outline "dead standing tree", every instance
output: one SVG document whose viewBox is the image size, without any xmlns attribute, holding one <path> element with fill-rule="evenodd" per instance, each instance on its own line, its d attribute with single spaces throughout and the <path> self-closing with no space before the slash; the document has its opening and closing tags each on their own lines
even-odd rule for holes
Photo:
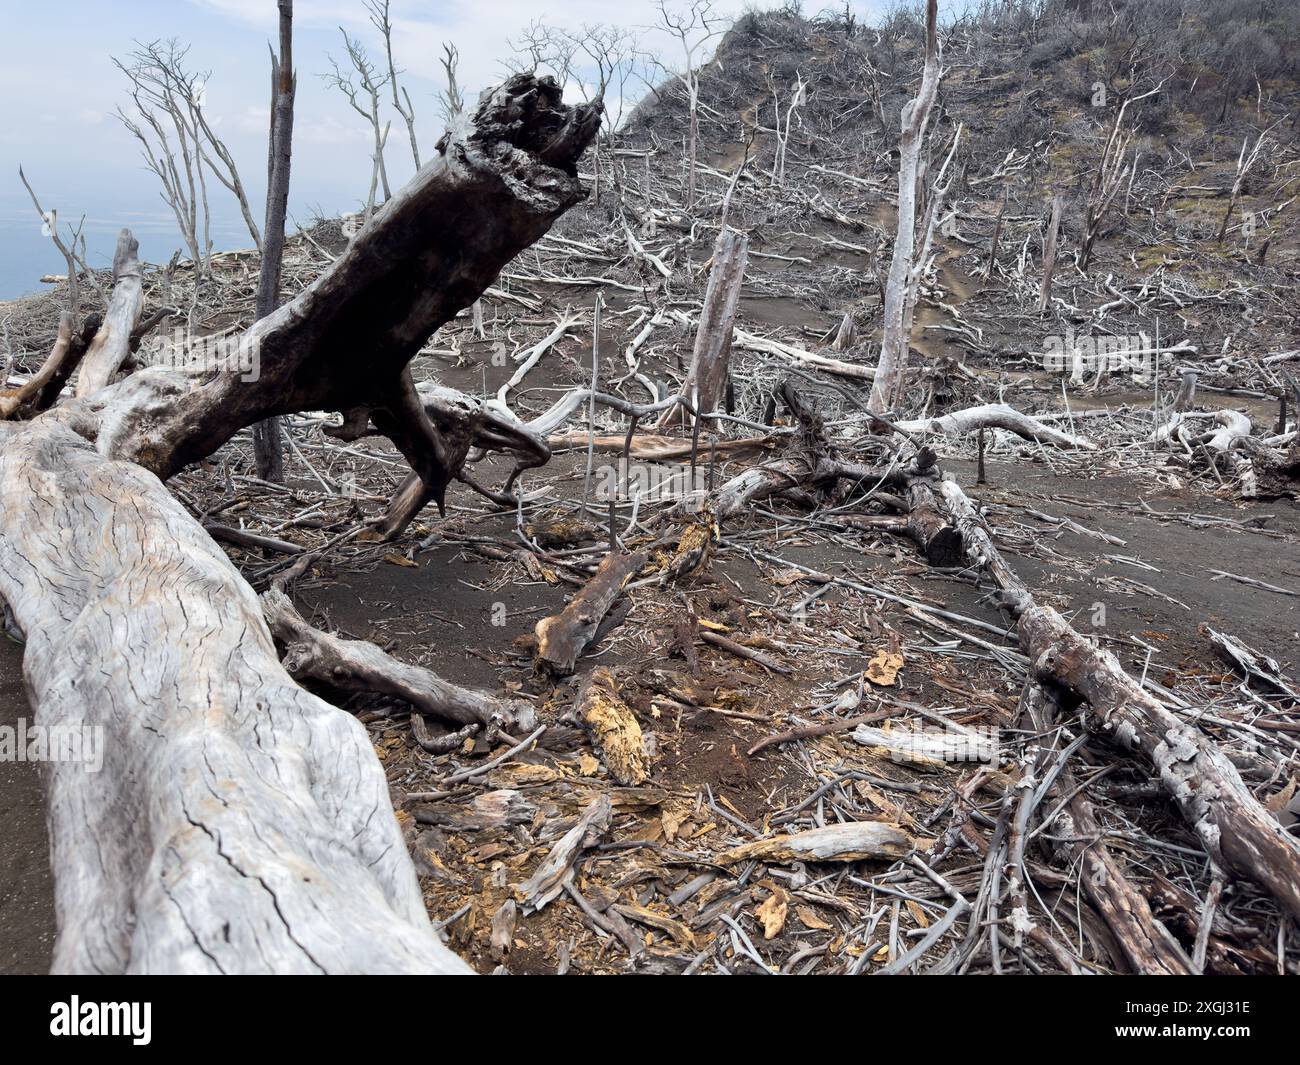
<svg viewBox="0 0 1300 1065">
<path fill-rule="evenodd" d="M 713 260 L 698 324 L 690 370 L 680 389 L 680 397 L 689 400 L 694 411 L 702 414 L 718 410 L 725 396 L 728 382 L 734 326 L 748 256 L 748 236 L 724 227 L 715 244 Z M 668 408 L 660 418 L 658 428 L 662 429 L 679 424 L 689 416 L 680 404 Z"/>
<path fill-rule="evenodd" d="M 271 52 L 272 77 L 270 123 L 268 142 L 268 185 L 265 227 L 265 238 L 255 305 L 256 317 L 260 319 L 271 313 L 278 302 L 283 254 L 290 174 L 294 98 L 296 91 L 296 75 L 292 66 L 292 0 L 279 0 L 279 56 Z M 277 416 L 258 423 L 254 429 L 254 450 L 257 473 L 260 478 L 277 483 L 283 482 L 283 455 L 280 420 Z"/>
<path fill-rule="evenodd" d="M 655 0 L 659 16 L 658 27 L 672 36 L 680 46 L 683 68 L 671 73 L 681 84 L 685 93 L 688 110 L 688 126 L 686 152 L 685 208 L 689 212 L 694 208 L 695 196 L 700 86 L 700 51 L 707 43 L 722 32 L 719 17 L 713 14 L 711 0 L 692 0 L 683 10 L 669 7 L 667 0 Z"/>
<path fill-rule="evenodd" d="M 1262 148 L 1267 138 L 1269 130 L 1259 135 L 1253 148 L 1248 155 L 1249 138 L 1244 139 L 1239 155 L 1232 185 L 1230 189 L 1228 204 L 1215 242 L 1222 244 L 1237 202 L 1240 196 L 1245 178 L 1258 160 Z"/>
<path fill-rule="evenodd" d="M 0 592 L 26 642 L 22 668 L 37 723 L 103 729 L 104 766 L 97 774 L 68 761 L 49 765 L 50 827 L 59 930 L 53 968 L 71 972 L 466 971 L 434 934 L 390 802 L 386 781 L 364 730 L 354 719 L 298 687 L 281 666 L 255 594 L 196 520 L 172 497 L 160 479 L 213 452 L 242 428 L 270 416 L 305 410 L 351 410 L 360 402 L 440 495 L 469 442 L 444 439 L 416 401 L 406 365 L 436 329 L 477 299 L 507 263 L 583 196 L 575 165 L 600 123 L 596 107 L 565 108 L 555 83 L 521 74 L 485 96 L 471 118 L 310 288 L 249 328 L 240 340 L 260 353 L 261 376 L 250 382 L 242 366 L 141 370 L 83 399 L 72 399 L 26 422 L 0 422 Z"/>
<path fill-rule="evenodd" d="M 1120 189 L 1124 187 L 1135 167 L 1136 160 L 1126 161 L 1127 153 L 1136 131 L 1123 125 L 1129 105 L 1159 93 L 1164 85 L 1164 80 L 1146 92 L 1123 100 L 1116 112 L 1103 147 L 1101 156 L 1087 195 L 1084 216 L 1084 233 L 1078 259 L 1079 269 L 1087 273 L 1096 240 L 1100 233 L 1103 221 Z"/>
<path fill-rule="evenodd" d="M 205 172 L 211 174 L 235 196 L 255 247 L 261 251 L 262 238 L 252 214 L 248 196 L 232 154 L 208 122 L 205 107 L 209 74 L 188 71 L 184 65 L 188 52 L 174 39 L 140 44 L 126 61 L 112 60 L 130 82 L 136 115 L 135 119 L 119 108 L 117 114 L 125 127 L 140 142 L 147 167 L 160 179 L 163 200 L 170 205 L 197 269 L 204 270 L 212 246 L 208 234 L 210 215 Z"/>
<path fill-rule="evenodd" d="M 415 167 L 419 169 L 421 162 L 415 126 L 414 108 L 407 90 L 399 84 L 398 71 L 395 66 L 392 47 L 393 25 L 390 15 L 390 0 L 370 0 L 365 6 L 371 21 L 383 38 L 387 72 L 387 82 L 391 91 L 393 107 L 402 118 L 406 126 Z"/>
<path fill-rule="evenodd" d="M 384 202 L 392 198 L 384 158 L 384 152 L 390 124 L 380 121 L 380 94 L 389 81 L 389 75 L 379 72 L 367 54 L 362 44 L 340 27 L 351 72 L 345 72 L 334 57 L 330 56 L 331 72 L 322 76 L 327 83 L 339 89 L 353 109 L 369 123 L 372 133 L 372 176 L 364 216 L 368 223 L 374 211 L 377 192 L 381 190 Z"/>
<path fill-rule="evenodd" d="M 915 247 L 918 179 L 921 151 L 940 80 L 939 56 L 937 38 L 937 0 L 928 0 L 926 11 L 926 46 L 921 86 L 916 96 L 902 110 L 900 152 L 897 230 L 884 299 L 882 348 L 868 403 L 871 413 L 880 414 L 891 408 L 901 395 L 909 346 L 908 307 L 914 303 L 913 288 L 920 282 L 914 273 L 913 255 Z"/>
<path fill-rule="evenodd" d="M 1040 313 L 1046 310 L 1051 297 L 1052 283 L 1057 257 L 1057 249 L 1063 197 L 1058 194 L 1053 197 L 1049 222 L 1044 243 L 1043 264 L 1043 275 L 1041 280 L 1038 307 Z"/>
</svg>

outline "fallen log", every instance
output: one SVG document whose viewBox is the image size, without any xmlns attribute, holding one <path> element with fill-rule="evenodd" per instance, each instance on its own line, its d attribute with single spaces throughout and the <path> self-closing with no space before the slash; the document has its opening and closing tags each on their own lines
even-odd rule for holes
<svg viewBox="0 0 1300 1065">
<path fill-rule="evenodd" d="M 576 716 L 590 734 L 593 745 L 602 758 L 611 776 L 620 786 L 636 786 L 645 782 L 649 776 L 642 732 L 634 712 L 619 697 L 616 681 L 608 669 L 598 667 L 584 680 L 576 704 Z"/>
<path fill-rule="evenodd" d="M 839 823 L 790 835 L 780 835 L 743 844 L 718 856 L 716 861 L 725 865 L 752 860 L 774 861 L 834 861 L 847 862 L 868 859 L 898 859 L 908 857 L 914 850 L 928 846 L 928 841 L 918 840 L 895 824 L 873 821 Z"/>
<path fill-rule="evenodd" d="M 0 422 L 0 591 L 26 641 L 22 668 L 37 725 L 101 730 L 104 765 L 97 774 L 65 761 L 47 766 L 50 838 L 58 925 L 53 967 L 64 972 L 467 972 L 433 932 L 368 734 L 354 719 L 298 687 L 280 664 L 256 596 L 202 528 L 158 481 L 210 453 L 241 429 L 276 414 L 369 407 L 438 497 L 452 473 L 456 450 L 412 421 L 406 365 L 438 327 L 479 297 L 506 264 L 583 195 L 574 164 L 600 123 L 600 105 L 566 108 L 552 80 L 519 74 L 483 96 L 477 109 L 312 286 L 251 327 L 238 341 L 259 363 L 254 381 L 242 356 L 202 368 L 147 368 L 21 423 Z"/>
<path fill-rule="evenodd" d="M 1080 881 L 1086 894 L 1110 930 L 1132 971 L 1142 975 L 1190 975 L 1194 969 L 1176 940 L 1152 912 L 1147 899 L 1127 875 L 1121 862 L 1111 853 L 1086 792 L 1077 786 L 1068 768 L 1064 768 L 1053 781 L 1021 780 L 1021 787 L 1038 789 L 1033 798 L 1045 797 L 1057 804 L 1066 803 L 1055 813 L 1051 836 L 1067 865 L 1081 869 Z M 1055 723 L 1059 706 L 1055 695 L 1037 681 L 1030 681 L 1022 702 L 1034 735 L 1048 735 Z M 1018 868 L 1007 874 L 1014 885 L 1021 872 Z M 1023 842 L 1023 832 L 1028 826 L 1017 823 L 1017 835 Z M 1012 920 L 1029 921 L 1028 911 L 1018 918 L 1013 910 Z"/>
<path fill-rule="evenodd" d="M 754 335 L 738 329 L 734 333 L 734 345 L 743 349 L 777 356 L 801 365 L 851 379 L 871 381 L 877 375 L 874 367 L 847 362 L 802 349 L 792 345 Z"/>
<path fill-rule="evenodd" d="M 193 972 L 197 973 L 466 971 L 434 935 L 393 813 L 384 775 L 365 730 L 355 719 L 301 689 L 281 666 L 256 596 L 210 537 L 151 473 L 131 463 L 109 460 L 57 420 L 44 416 L 23 424 L 0 423 L 0 589 L 26 638 L 23 672 L 37 724 L 99 738 L 104 760 L 99 773 L 63 760 L 48 764 L 48 815 L 58 928 L 52 970 L 81 973 Z"/>
<path fill-rule="evenodd" d="M 1253 796 L 1230 759 L 1193 724 L 1153 697 L 1123 669 L 1115 655 L 1084 638 L 1053 608 L 1040 606 L 1002 558 L 968 497 L 954 481 L 944 480 L 938 489 L 962 535 L 969 562 L 989 573 L 1000 587 L 1003 605 L 1016 621 L 1020 645 L 1030 662 L 1032 676 L 1069 689 L 1088 702 L 1095 717 L 1093 725 L 1121 747 L 1143 754 L 1210 856 L 1221 867 L 1262 885 L 1291 914 L 1300 918 L 1300 843 L 1290 837 L 1272 814 Z"/>
<path fill-rule="evenodd" d="M 560 614 L 541 619 L 534 627 L 537 644 L 535 659 L 538 665 L 558 677 L 573 674 L 578 658 L 594 638 L 601 621 L 622 591 L 623 587 L 646 563 L 648 556 L 643 550 L 635 553 L 611 552 L 605 556 L 594 575 L 572 599 Z"/>
</svg>

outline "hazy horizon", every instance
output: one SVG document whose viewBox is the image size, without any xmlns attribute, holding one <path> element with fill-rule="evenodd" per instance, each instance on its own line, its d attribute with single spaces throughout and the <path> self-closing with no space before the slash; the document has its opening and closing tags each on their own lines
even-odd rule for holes
<svg viewBox="0 0 1300 1065">
<path fill-rule="evenodd" d="M 192 48 L 186 65 L 210 72 L 205 110 L 237 160 L 259 227 L 264 207 L 269 68 L 268 43 L 277 29 L 275 0 L 195 0 L 115 4 L 106 30 L 103 2 L 68 0 L 38 8 L 11 0 L 0 0 L 8 62 L 0 68 L 0 89 L 11 105 L 0 139 L 0 300 L 45 290 L 39 277 L 66 269 L 17 175 L 20 163 L 46 209 L 56 210 L 61 234 L 84 217 L 90 265 L 109 265 L 119 229 L 132 227 L 147 261 L 164 262 L 184 243 L 155 177 L 144 168 L 137 145 L 112 112 L 127 100 L 125 76 L 113 66 L 112 56 L 125 57 L 139 41 L 175 37 Z M 511 40 L 535 18 L 570 28 L 610 22 L 639 31 L 647 47 L 671 57 L 668 39 L 645 31 L 657 14 L 650 0 L 632 0 L 611 17 L 611 6 L 596 0 L 571 0 L 554 19 L 522 0 L 477 4 L 393 0 L 395 58 L 413 102 L 422 151 L 426 159 L 443 128 L 436 98 L 442 87 L 438 62 L 444 40 L 460 50 L 460 79 L 468 101 L 502 76 Z M 370 178 L 370 128 L 320 76 L 341 51 L 340 25 L 363 40 L 374 59 L 380 59 L 380 40 L 360 0 L 299 0 L 295 5 L 294 60 L 298 75 L 290 201 L 290 228 L 319 211 L 331 215 L 363 205 Z M 213 245 L 218 249 L 252 246 L 233 196 L 216 186 L 211 195 Z M 393 127 L 384 157 L 394 189 L 414 171 L 404 126 L 388 105 Z M 745 7 L 741 0 L 718 0 L 715 11 L 733 17 Z M 881 6 L 871 1 L 852 5 L 865 15 Z"/>
</svg>

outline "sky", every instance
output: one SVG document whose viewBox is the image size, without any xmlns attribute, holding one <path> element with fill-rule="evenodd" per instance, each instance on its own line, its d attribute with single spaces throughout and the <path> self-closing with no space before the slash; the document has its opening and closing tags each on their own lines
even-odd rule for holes
<svg viewBox="0 0 1300 1065">
<path fill-rule="evenodd" d="M 133 140 L 113 113 L 128 102 L 125 79 L 111 59 L 127 57 L 137 42 L 174 37 L 191 47 L 189 66 L 212 74 L 206 83 L 206 113 L 236 159 L 260 227 L 263 212 L 269 97 L 269 43 L 277 34 L 276 0 L 0 0 L 0 99 L 5 102 L 0 131 L 0 300 L 40 290 L 39 276 L 66 269 L 17 175 L 20 163 L 47 211 L 57 209 L 60 231 L 84 218 L 91 266 L 108 265 L 119 227 L 130 226 L 147 261 L 165 262 L 182 243 L 176 226 Z M 548 12 L 534 0 L 392 0 L 395 59 L 414 105 L 423 158 L 427 158 L 443 128 L 437 101 L 442 85 L 439 59 L 444 41 L 455 43 L 461 55 L 459 76 L 468 101 L 501 78 L 521 32 L 535 19 L 569 29 L 611 23 L 640 31 L 648 49 L 672 58 L 670 39 L 647 30 L 657 18 L 652 0 L 564 0 Z M 370 127 L 320 75 L 330 70 L 329 55 L 342 56 L 340 25 L 362 40 L 375 60 L 381 57 L 380 41 L 360 0 L 295 0 L 294 60 L 298 73 L 290 199 L 291 223 L 359 208 L 366 196 L 370 174 Z M 212 193 L 214 247 L 218 249 L 252 245 L 233 198 L 218 187 Z M 414 171 L 403 123 L 389 108 L 394 123 L 385 156 L 394 189 Z M 735 16 L 747 5 L 741 0 L 715 0 L 715 12 Z M 881 8 L 877 0 L 852 0 L 861 17 Z M 823 5 L 805 3 L 809 15 Z"/>
</svg>

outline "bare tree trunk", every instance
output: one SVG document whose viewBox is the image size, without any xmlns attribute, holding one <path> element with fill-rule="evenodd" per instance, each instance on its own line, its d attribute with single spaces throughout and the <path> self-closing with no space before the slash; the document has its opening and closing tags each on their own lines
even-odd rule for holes
<svg viewBox="0 0 1300 1065">
<path fill-rule="evenodd" d="M 698 113 L 697 90 L 691 93 L 689 121 L 687 171 L 686 209 L 688 213 L 693 209 L 695 203 L 698 125 Z"/>
<path fill-rule="evenodd" d="M 710 412 L 718 409 L 723 400 L 729 375 L 729 365 L 734 325 L 747 259 L 748 237 L 728 228 L 720 233 L 714 248 L 713 261 L 697 329 L 691 367 L 679 394 L 691 400 L 697 412 Z M 688 417 L 680 406 L 672 406 L 666 410 L 657 427 L 661 429 L 684 422 Z"/>
<path fill-rule="evenodd" d="M 894 395 L 901 393 L 901 384 L 906 368 L 909 339 L 906 328 L 907 310 L 911 295 L 917 206 L 917 189 L 921 147 L 937 93 L 940 74 L 937 39 L 937 0 L 927 0 L 926 53 L 921 86 L 917 96 L 903 109 L 900 151 L 897 230 L 884 299 L 882 349 L 868 404 L 871 413 L 882 414 L 892 405 Z"/>
<path fill-rule="evenodd" d="M 131 335 L 139 320 L 143 307 L 143 271 L 138 256 L 138 243 L 128 229 L 123 229 L 119 235 L 114 258 L 113 274 L 115 285 L 103 322 L 82 361 L 76 392 L 78 398 L 89 395 L 107 384 L 129 354 Z"/>
<path fill-rule="evenodd" d="M 479 297 L 504 266 L 582 196 L 575 163 L 600 123 L 597 108 L 564 108 L 554 82 L 521 74 L 485 96 L 471 122 L 402 190 L 310 289 L 250 327 L 242 339 L 261 361 L 256 381 L 239 365 L 196 370 L 151 368 L 22 423 L 0 422 L 0 591 L 26 641 L 23 669 L 37 725 L 99 729 L 102 772 L 66 760 L 49 764 L 50 828 L 59 927 L 54 968 L 72 972 L 468 971 L 440 942 L 432 929 L 369 737 L 353 719 L 299 688 L 280 665 L 256 596 L 215 544 L 158 480 L 213 451 L 240 429 L 272 415 L 307 409 L 346 410 L 373 398 L 382 423 L 432 477 L 438 460 L 453 457 L 439 436 L 417 437 L 399 404 L 406 365 L 433 331 Z"/>
<path fill-rule="evenodd" d="M 273 311 L 278 301 L 282 265 L 292 149 L 293 106 L 296 88 L 296 76 L 292 64 L 292 0 L 279 0 L 280 55 L 272 54 L 272 99 L 270 129 L 268 144 L 268 186 L 264 241 L 255 310 L 257 318 L 262 319 Z M 284 480 L 282 430 L 279 418 L 273 417 L 254 426 L 254 450 L 257 475 L 264 480 L 280 484 Z"/>
<path fill-rule="evenodd" d="M 996 264 L 997 256 L 1003 224 L 1003 219 L 1009 196 L 1009 187 L 1004 187 L 1004 191 L 995 221 L 990 243 L 989 258 L 985 270 L 985 277 L 991 277 L 993 269 Z"/>
<path fill-rule="evenodd" d="M 1055 269 L 1057 254 L 1057 244 L 1062 204 L 1062 196 L 1058 193 L 1053 198 L 1049 224 L 1045 240 L 1043 262 L 1043 274 L 1040 289 L 1038 309 L 1040 313 L 1046 310 L 1050 300 L 1053 274 Z"/>
</svg>

